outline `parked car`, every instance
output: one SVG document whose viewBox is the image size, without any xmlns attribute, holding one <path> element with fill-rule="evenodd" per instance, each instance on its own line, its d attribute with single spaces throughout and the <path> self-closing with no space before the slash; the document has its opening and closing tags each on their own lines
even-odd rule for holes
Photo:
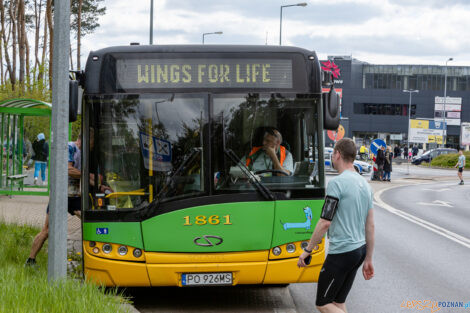
<svg viewBox="0 0 470 313">
<path fill-rule="evenodd" d="M 370 173 L 372 169 L 372 166 L 366 162 L 358 160 L 354 160 L 354 167 L 356 171 L 357 172 L 362 175 L 364 173 Z M 332 163 L 331 158 L 333 152 L 333 148 L 325 148 L 324 150 L 325 166 L 325 170 L 328 171 L 336 171 L 333 167 Z"/>
<path fill-rule="evenodd" d="M 411 163 L 417 165 L 422 164 L 420 163 L 425 162 L 429 163 L 435 158 L 440 155 L 447 154 L 455 154 L 459 152 L 455 149 L 449 148 L 436 148 L 438 149 L 433 149 L 428 151 L 424 153 L 420 156 L 414 156 Z"/>
</svg>

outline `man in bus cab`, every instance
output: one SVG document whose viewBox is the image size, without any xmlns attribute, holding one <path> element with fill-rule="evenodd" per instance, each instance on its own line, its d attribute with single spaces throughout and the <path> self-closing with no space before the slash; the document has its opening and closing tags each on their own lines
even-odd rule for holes
<svg viewBox="0 0 470 313">
<path fill-rule="evenodd" d="M 251 171 L 255 172 L 265 170 L 276 170 L 285 174 L 279 174 L 281 175 L 289 176 L 293 174 L 293 158 L 291 153 L 285 148 L 287 147 L 281 145 L 283 139 L 281 133 L 273 127 L 266 127 L 263 136 L 263 146 L 254 146 L 246 157 L 243 157 L 241 161 Z"/>
</svg>

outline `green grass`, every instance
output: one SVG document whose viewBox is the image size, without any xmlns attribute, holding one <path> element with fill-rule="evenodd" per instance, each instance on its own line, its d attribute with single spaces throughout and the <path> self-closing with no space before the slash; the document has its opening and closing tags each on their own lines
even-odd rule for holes
<svg viewBox="0 0 470 313">
<path fill-rule="evenodd" d="M 459 155 L 457 154 L 448 154 L 446 155 L 441 155 L 435 158 L 431 161 L 431 166 L 437 167 L 448 168 L 453 168 L 457 163 Z M 470 152 L 467 151 L 463 153 L 466 157 L 466 162 L 467 164 L 470 160 Z"/>
<path fill-rule="evenodd" d="M 24 263 L 28 256 L 32 240 L 40 230 L 29 226 L 21 226 L 5 224 L 0 220 L 0 312 L 10 313 L 21 312 L 69 313 L 82 312 L 125 312 L 125 308 L 121 304 L 127 301 L 119 296 L 114 289 L 109 289 L 105 293 L 104 289 L 76 278 L 71 278 L 51 284 L 47 280 L 47 244 L 43 248 L 37 258 L 38 267 L 34 268 L 25 268 Z"/>
</svg>

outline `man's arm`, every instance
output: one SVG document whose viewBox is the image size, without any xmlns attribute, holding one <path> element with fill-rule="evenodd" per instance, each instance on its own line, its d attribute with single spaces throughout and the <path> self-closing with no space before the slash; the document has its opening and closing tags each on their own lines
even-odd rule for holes
<svg viewBox="0 0 470 313">
<path fill-rule="evenodd" d="M 270 148 L 266 148 L 265 150 L 268 155 L 271 159 L 273 164 L 274 169 L 277 170 L 281 171 L 287 174 L 287 175 L 291 175 L 292 173 L 288 170 L 282 167 L 279 160 L 278 159 L 274 149 Z"/>
<path fill-rule="evenodd" d="M 320 242 L 321 244 L 322 239 L 331 225 L 331 222 L 325 219 L 321 218 L 320 218 L 315 228 L 307 247 L 307 250 L 313 250 Z M 304 261 L 306 257 L 310 255 L 311 254 L 305 251 L 299 256 L 298 265 L 298 267 L 305 267 L 306 265 Z"/>
<path fill-rule="evenodd" d="M 366 256 L 363 265 L 363 275 L 366 280 L 370 280 L 374 275 L 374 269 L 372 259 L 375 241 L 374 232 L 375 227 L 374 222 L 373 213 L 373 209 L 371 208 L 368 213 L 366 221 L 365 229 L 366 241 Z"/>
<path fill-rule="evenodd" d="M 82 178 L 81 177 L 81 171 L 73 167 L 73 162 L 68 162 L 68 173 L 69 177 L 70 177 L 78 179 Z"/>
</svg>

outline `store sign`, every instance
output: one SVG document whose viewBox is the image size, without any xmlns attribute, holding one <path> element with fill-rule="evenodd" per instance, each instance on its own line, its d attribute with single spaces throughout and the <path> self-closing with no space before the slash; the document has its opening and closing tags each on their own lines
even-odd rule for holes
<svg viewBox="0 0 470 313">
<path fill-rule="evenodd" d="M 329 61 L 322 61 L 321 64 L 321 69 L 327 72 L 333 73 L 332 74 L 334 79 L 334 83 L 337 84 L 343 84 L 343 80 L 341 79 L 339 79 L 341 75 L 339 67 L 331 60 L 327 60 Z"/>
<path fill-rule="evenodd" d="M 403 140 L 403 138 L 402 134 L 390 134 L 390 140 L 401 140 L 399 141 Z"/>
<path fill-rule="evenodd" d="M 469 145 L 470 145 L 470 123 L 468 122 L 462 122 L 461 125 L 461 133 L 460 138 L 461 144 L 462 146 Z"/>
<path fill-rule="evenodd" d="M 410 122 L 410 126 L 408 138 L 409 138 L 409 142 L 418 143 L 435 143 L 442 144 L 444 131 L 445 131 L 445 125 L 443 122 L 432 120 L 415 120 L 413 118 Z"/>
<path fill-rule="evenodd" d="M 459 126 L 461 122 L 461 115 L 462 97 L 435 97 L 435 109 L 434 120 L 443 122 L 445 116 L 446 125 L 452 125 Z"/>
</svg>

